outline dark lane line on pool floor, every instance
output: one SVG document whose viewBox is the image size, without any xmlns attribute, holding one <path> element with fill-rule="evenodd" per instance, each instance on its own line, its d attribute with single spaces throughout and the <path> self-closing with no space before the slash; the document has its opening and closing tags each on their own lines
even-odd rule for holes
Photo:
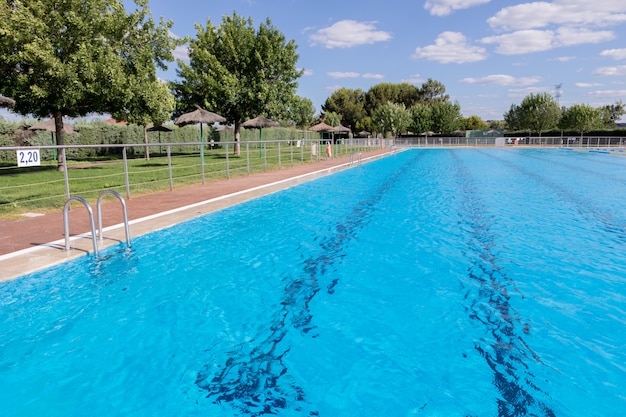
<svg viewBox="0 0 626 417">
<path fill-rule="evenodd" d="M 504 160 L 491 153 L 480 151 L 480 153 L 505 165 L 515 170 L 520 174 L 535 181 L 541 186 L 555 192 L 554 194 L 563 200 L 568 202 L 574 206 L 580 214 L 590 222 L 598 224 L 599 229 L 604 231 L 617 243 L 622 244 L 626 243 L 626 223 L 624 219 L 620 219 L 615 217 L 613 212 L 596 206 L 589 200 L 583 198 L 547 177 L 539 174 L 524 167 Z M 553 164 L 557 164 L 557 162 L 525 154 L 526 157 L 535 159 Z M 576 171 L 576 167 L 567 164 L 559 163 L 558 164 L 572 170 Z M 585 172 L 598 176 L 603 175 L 588 169 L 584 169 Z M 614 178 L 614 181 L 623 182 L 621 178 Z"/>
<path fill-rule="evenodd" d="M 285 278 L 286 283 L 280 310 L 276 314 L 277 320 L 267 326 L 269 332 L 265 338 L 256 345 L 254 340 L 237 345 L 235 349 L 228 352 L 230 356 L 221 367 L 221 371 L 214 375 L 214 364 L 207 364 L 204 369 L 198 372 L 196 385 L 207 392 L 207 397 L 217 404 L 227 403 L 239 412 L 245 415 L 256 416 L 266 414 L 277 414 L 283 409 L 292 407 L 302 415 L 320 415 L 307 402 L 305 392 L 297 383 L 294 377 L 288 375 L 288 368 L 282 359 L 288 354 L 290 347 L 281 345 L 291 326 L 314 338 L 310 333 L 316 326 L 312 325 L 313 316 L 310 310 L 310 303 L 320 291 L 322 278 L 328 278 L 330 268 L 339 260 L 345 256 L 345 249 L 348 242 L 356 237 L 359 230 L 366 226 L 374 214 L 376 205 L 391 188 L 396 186 L 404 174 L 424 153 L 419 153 L 396 170 L 368 197 L 358 202 L 351 211 L 348 217 L 337 223 L 319 243 L 320 254 L 316 256 L 309 256 L 304 262 L 303 274 L 293 280 L 290 275 Z M 338 279 L 334 279 L 326 284 L 327 294 L 333 294 Z"/>
<path fill-rule="evenodd" d="M 466 227 L 470 236 L 463 256 L 469 260 L 468 276 L 471 281 L 477 284 L 477 293 L 472 295 L 472 285 L 467 285 L 468 289 L 464 297 L 469 304 L 466 308 L 471 319 L 480 322 L 493 337 L 494 341 L 481 344 L 479 340 L 475 342 L 475 349 L 486 361 L 493 373 L 493 383 L 502 396 L 496 400 L 499 417 L 524 416 L 529 415 L 554 417 L 555 413 L 546 404 L 534 397 L 533 391 L 549 398 L 549 394 L 542 390 L 537 383 L 533 381 L 534 377 L 525 361 L 532 360 L 541 363 L 540 358 L 525 341 L 523 334 L 530 334 L 530 326 L 511 305 L 509 291 L 518 292 L 514 282 L 498 264 L 499 260 L 492 250 L 495 238 L 490 229 L 490 225 L 495 221 L 494 217 L 488 215 L 488 209 L 479 198 L 471 175 L 456 154 L 452 152 L 458 177 L 461 181 L 459 220 L 460 227 Z M 521 327 L 521 332 L 515 331 Z"/>
</svg>

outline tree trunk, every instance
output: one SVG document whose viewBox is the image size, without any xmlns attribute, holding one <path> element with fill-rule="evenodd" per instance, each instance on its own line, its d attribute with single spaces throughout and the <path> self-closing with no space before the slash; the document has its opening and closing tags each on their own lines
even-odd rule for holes
<svg viewBox="0 0 626 417">
<path fill-rule="evenodd" d="M 145 159 L 148 160 L 150 159 L 150 151 L 148 139 L 147 125 L 143 125 L 143 131 L 145 147 Z"/>
<path fill-rule="evenodd" d="M 235 121 L 234 130 L 234 142 L 235 140 L 233 155 L 236 156 L 240 156 L 240 129 L 241 125 L 239 121 Z"/>
<path fill-rule="evenodd" d="M 64 137 L 62 113 L 59 111 L 54 111 L 53 115 L 55 123 L 56 143 L 57 146 L 61 146 L 64 145 Z M 57 172 L 63 172 L 65 168 L 63 162 L 63 154 L 62 150 L 58 150 L 57 155 Z"/>
</svg>

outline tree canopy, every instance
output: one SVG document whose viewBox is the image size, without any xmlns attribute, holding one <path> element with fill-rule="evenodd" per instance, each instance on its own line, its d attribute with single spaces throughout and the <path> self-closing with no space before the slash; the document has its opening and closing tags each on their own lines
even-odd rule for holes
<svg viewBox="0 0 626 417">
<path fill-rule="evenodd" d="M 57 144 L 63 145 L 63 116 L 81 116 L 92 112 L 109 113 L 120 112 L 138 102 L 137 97 L 144 94 L 156 80 L 156 66 L 166 69 L 166 62 L 173 61 L 172 51 L 177 43 L 167 33 L 173 22 L 154 22 L 147 7 L 149 0 L 135 0 L 138 9 L 128 15 L 120 1 L 114 0 L 31 0 L 1 2 L 0 7 L 0 63 L 0 93 L 17 99 L 14 111 L 23 115 L 33 114 L 39 117 L 53 116 L 55 120 Z"/>
<path fill-rule="evenodd" d="M 341 121 L 344 126 L 349 127 L 354 131 L 356 128 L 357 121 L 362 120 L 366 115 L 365 106 L 365 92 L 360 89 L 354 89 L 340 88 L 332 93 L 331 96 L 326 99 L 325 103 L 322 107 L 322 112 L 334 112 L 342 115 Z"/>
<path fill-rule="evenodd" d="M 560 109 L 555 99 L 547 93 L 531 94 L 523 99 L 520 105 L 512 105 L 509 111 L 503 115 L 510 129 L 514 129 L 525 130 L 538 132 L 540 137 L 543 131 L 548 130 L 557 126 L 560 119 Z"/>
<path fill-rule="evenodd" d="M 235 136 L 235 154 L 239 155 L 240 126 L 245 120 L 261 115 L 271 118 L 284 119 L 293 100 L 297 86 L 296 80 L 302 75 L 302 71 L 296 69 L 297 55 L 295 42 L 286 40 L 284 35 L 267 20 L 255 30 L 252 19 L 245 19 L 235 13 L 231 16 L 224 16 L 222 23 L 216 27 L 208 20 L 205 28 L 196 24 L 197 36 L 189 42 L 189 66 L 180 60 L 178 74 L 182 81 L 171 84 L 177 101 L 177 113 L 188 111 L 195 103 L 218 113 L 234 124 Z"/>
</svg>

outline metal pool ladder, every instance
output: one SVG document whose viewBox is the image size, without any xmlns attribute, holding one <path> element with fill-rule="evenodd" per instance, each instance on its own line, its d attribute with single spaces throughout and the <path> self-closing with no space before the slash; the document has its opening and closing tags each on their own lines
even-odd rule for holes
<svg viewBox="0 0 626 417">
<path fill-rule="evenodd" d="M 361 165 L 361 161 L 362 153 L 360 152 L 352 152 L 350 155 L 350 165 L 353 165 L 355 161 L 355 157 L 356 157 L 358 166 L 359 165 Z"/>
<path fill-rule="evenodd" d="M 73 196 L 67 199 L 64 206 L 64 212 L 63 216 L 64 222 L 65 244 L 65 251 L 70 251 L 69 219 L 68 215 L 70 206 L 72 201 L 78 201 L 84 205 L 88 212 L 90 221 L 92 239 L 94 252 L 94 257 L 99 258 L 97 235 L 101 241 L 103 240 L 102 225 L 102 210 L 101 206 L 102 198 L 107 194 L 111 194 L 118 198 L 122 206 L 123 212 L 127 247 L 130 247 L 130 238 L 128 218 L 126 204 L 122 196 L 117 192 L 113 190 L 105 190 L 100 193 L 97 201 L 98 221 L 98 235 L 96 231 L 93 210 L 89 203 L 83 198 L 79 196 Z"/>
</svg>

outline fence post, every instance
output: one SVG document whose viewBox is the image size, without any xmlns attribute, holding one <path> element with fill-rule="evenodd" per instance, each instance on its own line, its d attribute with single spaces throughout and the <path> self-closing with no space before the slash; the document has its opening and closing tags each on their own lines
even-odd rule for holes
<svg viewBox="0 0 626 417">
<path fill-rule="evenodd" d="M 278 141 L 278 162 L 279 168 L 282 168 L 281 161 L 281 143 L 282 142 Z"/>
<path fill-rule="evenodd" d="M 226 142 L 226 150 L 225 154 L 226 160 L 226 167 L 227 179 L 230 179 L 229 166 L 229 151 L 228 142 Z M 234 147 L 236 146 L 234 143 Z"/>
<path fill-rule="evenodd" d="M 66 158 L 66 149 L 62 147 L 62 162 L 64 174 L 65 188 L 66 195 L 66 199 L 69 199 L 70 197 L 69 185 L 68 170 Z"/>
<path fill-rule="evenodd" d="M 170 187 L 170 191 L 173 191 L 173 185 L 172 170 L 171 151 L 171 147 L 169 144 L 167 147 L 167 155 L 168 163 L 169 177 Z"/>
<path fill-rule="evenodd" d="M 124 171 L 125 181 L 126 193 L 127 199 L 130 199 L 129 175 L 128 169 L 127 156 L 127 149 L 125 145 L 123 148 L 123 159 Z"/>
<path fill-rule="evenodd" d="M 201 142 L 201 159 L 200 163 L 201 167 L 201 177 L 202 183 L 204 186 L 205 182 L 205 175 L 204 156 L 204 144 L 205 143 Z M 202 142 L 202 137 L 201 140 Z"/>
<path fill-rule="evenodd" d="M 246 158 L 247 170 L 247 174 L 250 175 L 250 163 L 249 146 L 249 142 L 246 142 Z"/>
</svg>

